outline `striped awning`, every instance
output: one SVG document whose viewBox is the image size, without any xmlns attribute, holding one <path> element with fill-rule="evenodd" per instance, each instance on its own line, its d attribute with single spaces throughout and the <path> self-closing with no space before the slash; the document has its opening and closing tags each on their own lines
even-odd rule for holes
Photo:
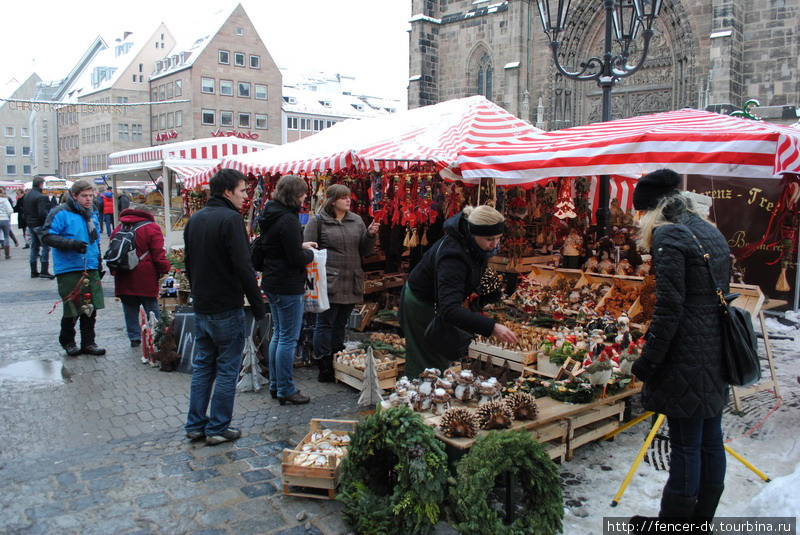
<svg viewBox="0 0 800 535">
<path fill-rule="evenodd" d="M 222 159 L 220 165 L 190 178 L 186 185 L 192 187 L 203 184 L 220 168 L 234 168 L 244 173 L 265 174 L 276 174 L 324 172 L 329 169 L 335 172 L 353 165 L 362 169 L 379 169 L 391 161 L 393 165 L 402 165 L 421 161 L 433 161 L 443 170 L 455 165 L 459 150 L 497 141 L 535 135 L 540 131 L 510 114 L 503 109 L 481 96 L 446 101 L 438 104 L 380 117 L 344 121 L 311 136 L 267 151 Z"/>
<path fill-rule="evenodd" d="M 758 178 L 780 177 L 783 173 L 800 173 L 800 132 L 788 127 L 697 110 L 684 109 L 675 111 L 630 118 L 548 132 L 529 138 L 492 144 L 462 151 L 458 159 L 461 172 L 465 178 L 495 177 L 499 184 L 508 185 L 534 181 L 555 176 L 587 176 L 607 174 L 638 176 L 660 168 L 668 167 L 679 173 Z"/>
</svg>

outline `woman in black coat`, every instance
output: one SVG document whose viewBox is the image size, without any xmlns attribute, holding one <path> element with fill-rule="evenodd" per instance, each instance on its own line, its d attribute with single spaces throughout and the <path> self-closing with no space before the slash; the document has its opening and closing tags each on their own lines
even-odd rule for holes
<svg viewBox="0 0 800 535">
<path fill-rule="evenodd" d="M 721 427 L 722 412 L 727 402 L 728 386 L 723 379 L 722 364 L 721 317 L 716 289 L 703 258 L 704 252 L 709 254 L 710 267 L 726 293 L 729 289 L 730 272 L 729 247 L 723 235 L 699 213 L 693 201 L 679 192 L 681 177 L 671 170 L 664 169 L 650 173 L 638 181 L 634 193 L 634 208 L 647 212 L 640 219 L 640 246 L 651 251 L 656 282 L 656 300 L 653 318 L 641 356 L 633 365 L 633 373 L 645 382 L 642 392 L 642 403 L 647 410 L 666 415 L 669 426 L 670 446 L 670 473 L 662 495 L 659 517 L 684 521 L 700 521 L 712 519 L 723 490 L 726 462 Z M 703 245 L 703 252 L 694 237 Z"/>
<path fill-rule="evenodd" d="M 437 368 L 444 370 L 463 355 L 444 355 L 437 352 L 425 339 L 424 332 L 434 315 L 434 301 L 438 292 L 438 312 L 446 322 L 470 333 L 492 336 L 509 343 L 516 343 L 517 339 L 513 331 L 478 312 L 478 299 L 470 300 L 469 309 L 462 306 L 477 289 L 490 257 L 497 253 L 504 228 L 504 217 L 491 206 L 481 206 L 477 208 L 468 207 L 444 223 L 444 236 L 433 244 L 410 274 L 402 295 L 400 317 L 406 340 L 406 374 L 410 377 L 416 377 L 426 368 Z M 434 266 L 438 256 L 438 267 Z"/>
</svg>

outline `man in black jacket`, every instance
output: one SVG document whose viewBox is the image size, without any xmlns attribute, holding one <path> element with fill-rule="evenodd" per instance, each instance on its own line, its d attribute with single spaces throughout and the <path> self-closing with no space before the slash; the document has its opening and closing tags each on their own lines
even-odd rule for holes
<svg viewBox="0 0 800 535">
<path fill-rule="evenodd" d="M 48 213 L 53 206 L 49 198 L 43 194 L 42 188 L 45 182 L 43 177 L 35 177 L 32 184 L 32 189 L 25 195 L 24 200 L 25 219 L 31 235 L 31 249 L 30 256 L 31 278 L 40 277 L 50 279 L 56 278 L 49 271 L 50 247 L 41 242 L 42 228 L 46 220 Z M 41 272 L 37 268 L 37 262 L 41 257 Z"/>
<path fill-rule="evenodd" d="M 245 176 L 236 170 L 222 169 L 209 182 L 211 197 L 206 206 L 190 219 L 184 231 L 186 272 L 190 282 L 194 301 L 196 343 L 199 353 L 194 357 L 188 416 L 185 427 L 187 438 L 198 440 L 205 437 L 207 444 L 214 445 L 234 440 L 241 436 L 240 431 L 230 427 L 237 383 L 247 332 L 244 308 L 243 295 L 247 296 L 256 323 L 265 317 L 265 308 L 251 262 L 246 230 L 240 211 L 247 196 Z"/>
</svg>

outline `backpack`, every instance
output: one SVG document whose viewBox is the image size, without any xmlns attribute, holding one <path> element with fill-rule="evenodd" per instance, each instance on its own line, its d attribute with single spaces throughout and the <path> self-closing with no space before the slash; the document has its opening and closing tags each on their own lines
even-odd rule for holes
<svg viewBox="0 0 800 535">
<path fill-rule="evenodd" d="M 120 230 L 113 236 L 103 257 L 108 267 L 113 270 L 124 271 L 131 271 L 137 266 L 139 262 L 149 254 L 149 250 L 140 256 L 137 255 L 135 245 L 136 230 L 150 223 L 149 220 L 132 225 L 126 223 L 122 224 Z"/>
<path fill-rule="evenodd" d="M 263 271 L 264 267 L 265 255 L 263 244 L 263 233 L 260 233 L 250 244 L 250 248 L 251 260 L 253 267 L 256 271 Z"/>
</svg>

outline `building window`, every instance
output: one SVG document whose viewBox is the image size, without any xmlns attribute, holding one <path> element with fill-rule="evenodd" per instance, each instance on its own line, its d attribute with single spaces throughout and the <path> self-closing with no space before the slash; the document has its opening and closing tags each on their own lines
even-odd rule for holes
<svg viewBox="0 0 800 535">
<path fill-rule="evenodd" d="M 312 130 L 311 129 L 311 119 L 305 118 L 301 118 L 300 125 L 301 123 L 301 130 L 308 131 Z"/>
<path fill-rule="evenodd" d="M 131 140 L 134 141 L 139 141 L 139 142 L 143 141 L 143 125 L 139 124 L 133 124 L 132 127 Z"/>
<path fill-rule="evenodd" d="M 29 165 L 23 165 L 23 174 L 26 175 L 31 175 L 31 166 Z"/>
<path fill-rule="evenodd" d="M 117 97 L 117 103 L 128 103 L 128 97 Z"/>
<path fill-rule="evenodd" d="M 314 119 L 313 122 L 313 131 L 318 132 L 324 129 L 324 120 L 320 119 Z"/>
<path fill-rule="evenodd" d="M 251 87 L 250 83 L 242 82 L 238 82 L 238 96 L 245 98 L 250 98 L 250 93 Z"/>
<path fill-rule="evenodd" d="M 158 115 L 152 115 L 151 118 L 151 130 L 155 130 L 158 129 Z"/>
<path fill-rule="evenodd" d="M 203 109 L 201 112 L 201 123 L 204 125 L 215 125 L 215 111 L 213 110 Z"/>
<path fill-rule="evenodd" d="M 169 99 L 173 98 L 174 91 L 173 84 L 174 83 L 170 82 L 166 84 L 166 95 L 167 99 Z"/>
<path fill-rule="evenodd" d="M 239 113 L 238 116 L 238 126 L 241 128 L 250 128 L 250 114 L 248 113 Z"/>
<path fill-rule="evenodd" d="M 28 128 L 26 127 L 21 127 L 20 130 L 20 136 L 23 137 L 30 137 L 29 135 Z"/>
<path fill-rule="evenodd" d="M 230 64 L 229 51 L 223 50 L 219 50 L 218 57 L 218 62 L 221 64 Z"/>
<path fill-rule="evenodd" d="M 176 111 L 175 114 L 175 126 L 178 127 L 182 127 L 182 111 Z"/>
<path fill-rule="evenodd" d="M 244 34 L 244 29 L 241 27 L 237 27 L 236 30 L 236 35 L 239 36 L 243 36 Z"/>
<path fill-rule="evenodd" d="M 153 87 L 151 90 L 151 101 L 153 102 L 157 101 L 158 91 L 157 87 Z"/>
<path fill-rule="evenodd" d="M 334 125 L 338 121 L 328 120 L 326 122 L 326 127 L 328 128 Z"/>
<path fill-rule="evenodd" d="M 478 63 L 477 70 L 477 94 L 485 96 L 487 99 L 492 100 L 493 67 L 491 59 L 488 53 L 484 53 Z"/>
<path fill-rule="evenodd" d="M 220 111 L 220 126 L 224 126 L 233 127 L 233 111 Z"/>
<path fill-rule="evenodd" d="M 11 175 L 16 175 L 17 171 L 16 165 L 7 165 L 6 168 L 6 174 Z"/>
<path fill-rule="evenodd" d="M 5 136 L 8 137 L 15 137 L 15 128 L 13 127 L 5 127 Z"/>
<path fill-rule="evenodd" d="M 296 117 L 287 117 L 287 129 L 290 130 L 297 130 L 298 128 L 298 118 Z"/>
<path fill-rule="evenodd" d="M 256 69 L 260 69 L 260 56 L 255 55 L 251 55 L 250 58 L 250 67 Z"/>
<path fill-rule="evenodd" d="M 22 156 L 29 156 L 30 154 L 30 147 L 28 146 L 23 146 L 22 149 Z"/>
<path fill-rule="evenodd" d="M 268 95 L 267 86 L 265 85 L 259 84 L 255 84 L 255 98 L 257 99 L 266 100 Z"/>
<path fill-rule="evenodd" d="M 159 129 L 163 130 L 164 129 L 166 128 L 166 115 L 164 114 L 160 114 L 159 117 Z"/>
<path fill-rule="evenodd" d="M 225 96 L 233 96 L 233 80 L 220 80 L 219 89 L 219 94 Z"/>
<path fill-rule="evenodd" d="M 177 97 L 182 95 L 182 80 L 175 80 L 174 85 L 175 83 L 175 96 Z"/>
<path fill-rule="evenodd" d="M 204 93 L 215 93 L 215 81 L 213 78 L 209 78 L 203 77 L 201 80 L 201 91 Z"/>
<path fill-rule="evenodd" d="M 243 53 L 234 53 L 234 65 L 242 67 L 245 66 L 245 54 Z"/>
<path fill-rule="evenodd" d="M 159 88 L 159 100 L 161 101 L 165 100 L 165 87 L 164 85 L 160 85 Z"/>
<path fill-rule="evenodd" d="M 174 113 L 170 112 L 171 113 L 167 113 L 166 122 L 166 128 L 173 128 L 174 126 Z"/>
<path fill-rule="evenodd" d="M 143 83 L 143 75 L 139 75 L 138 77 L 138 81 L 139 83 Z"/>
<path fill-rule="evenodd" d="M 255 129 L 268 129 L 268 116 L 263 114 L 255 114 Z"/>
<path fill-rule="evenodd" d="M 133 74 L 135 75 L 132 75 L 132 82 L 135 83 L 136 83 L 137 79 L 137 75 Z"/>
<path fill-rule="evenodd" d="M 5 152 L 6 156 L 16 156 L 16 150 L 15 146 L 11 145 L 7 146 L 6 145 Z"/>
<path fill-rule="evenodd" d="M 123 123 L 118 123 L 118 141 L 130 141 L 130 135 L 129 124 Z"/>
</svg>

